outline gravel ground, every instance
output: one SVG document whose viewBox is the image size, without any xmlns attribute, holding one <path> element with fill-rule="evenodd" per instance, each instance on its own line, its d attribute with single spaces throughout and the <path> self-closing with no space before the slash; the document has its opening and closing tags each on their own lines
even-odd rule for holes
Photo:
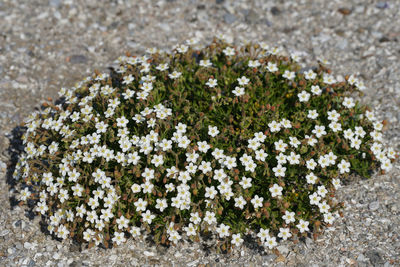
<svg viewBox="0 0 400 267">
<path fill-rule="evenodd" d="M 369 180 L 356 179 L 339 191 L 337 199 L 346 203 L 345 215 L 315 241 L 307 239 L 296 244 L 285 242 L 280 244 L 278 256 L 274 252 L 259 253 L 250 242 L 229 256 L 215 254 L 206 249 L 206 245 L 183 243 L 169 249 L 157 248 L 144 241 L 132 241 L 113 249 L 83 249 L 78 245 L 54 240 L 40 230 L 39 217 L 28 218 L 23 207 L 11 208 L 9 187 L 6 182 L 7 165 L 10 161 L 9 138 L 11 131 L 48 96 L 57 97 L 57 91 L 62 87 L 70 87 L 96 69 L 104 71 L 121 55 L 127 51 L 141 56 L 149 46 L 167 50 L 193 36 L 200 37 L 205 45 L 217 32 L 231 35 L 237 44 L 250 40 L 264 41 L 272 45 L 279 44 L 289 51 L 305 51 L 304 63 L 313 64 L 321 57 L 330 61 L 333 72 L 337 75 L 356 73 L 364 80 L 368 88 L 362 100 L 378 110 L 378 116 L 389 121 L 385 136 L 386 142 L 400 151 L 400 64 L 400 1 L 384 1 L 363 0 L 233 1 L 222 0 L 212 1 L 158 1 L 32 0 L 0 0 L 0 203 L 0 266 L 7 266 L 190 266 L 259 266 L 263 265 L 286 266 L 400 266 L 400 166 L 397 161 L 393 170 L 384 175 L 375 175 Z"/>
</svg>

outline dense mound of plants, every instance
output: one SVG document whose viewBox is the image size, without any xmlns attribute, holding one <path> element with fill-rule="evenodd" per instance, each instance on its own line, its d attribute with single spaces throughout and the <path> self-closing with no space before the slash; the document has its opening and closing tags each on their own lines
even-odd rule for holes
<svg viewBox="0 0 400 267">
<path fill-rule="evenodd" d="M 61 239 L 70 237 L 96 245 L 101 243 L 108 246 L 125 242 L 128 237 L 139 238 L 145 230 L 152 235 L 157 244 L 177 243 L 183 237 L 198 241 L 200 233 L 209 231 L 217 233 L 222 250 L 230 249 L 231 245 L 240 246 L 246 233 L 253 233 L 265 247 L 274 248 L 279 240 L 318 232 L 321 226 L 333 224 L 341 205 L 333 200 L 334 192 L 352 172 L 366 177 L 379 165 L 382 170 L 389 170 L 396 156 L 393 148 L 384 148 L 381 143 L 384 123 L 377 120 L 371 110 L 354 100 L 350 94 L 364 89 L 364 85 L 353 75 L 337 81 L 321 61 L 316 68 L 303 69 L 296 63 L 299 55 L 283 56 L 278 48 L 270 48 L 265 44 L 250 44 L 239 48 L 216 38 L 211 45 L 200 49 L 194 48 L 195 40 L 189 40 L 186 45 L 176 46 L 171 54 L 149 48 L 147 56 L 138 57 L 127 55 L 120 58 L 120 68 L 110 74 L 95 73 L 72 88 L 61 90 L 62 104 L 46 103 L 42 111 L 35 112 L 25 123 L 27 131 L 23 138 L 25 153 L 21 156 L 13 176 L 20 181 L 19 200 L 36 199 L 36 210 L 48 224 L 48 231 Z"/>
</svg>

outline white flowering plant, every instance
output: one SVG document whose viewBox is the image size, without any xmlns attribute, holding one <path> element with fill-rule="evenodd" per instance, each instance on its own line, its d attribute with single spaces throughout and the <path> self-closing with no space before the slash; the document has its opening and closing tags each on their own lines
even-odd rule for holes
<svg viewBox="0 0 400 267">
<path fill-rule="evenodd" d="M 121 244 L 129 238 L 139 238 L 146 232 L 152 235 L 157 244 L 177 244 L 183 238 L 199 241 L 202 233 L 213 232 L 218 237 L 217 251 L 230 251 L 233 246 L 241 246 L 245 234 L 253 233 L 264 247 L 272 250 L 280 241 L 319 233 L 323 226 L 331 225 L 340 212 L 341 204 L 334 200 L 335 190 L 353 173 L 368 177 L 379 165 L 382 172 L 390 170 L 397 155 L 394 149 L 382 146 L 382 131 L 386 123 L 377 120 L 370 108 L 361 105 L 352 97 L 366 88 L 353 74 L 341 80 L 335 78 L 322 62 L 316 67 L 305 70 L 298 65 L 299 52 L 284 57 L 282 49 L 261 43 L 237 47 L 217 37 L 209 46 L 197 48 L 195 38 L 175 47 L 170 54 L 154 48 L 146 50 L 148 54 L 139 57 L 128 55 L 119 58 L 120 67 L 110 74 L 96 72 L 74 87 L 60 90 L 61 103 L 56 105 L 50 101 L 45 103 L 42 110 L 33 113 L 25 122 L 26 132 L 22 137 L 25 150 L 20 156 L 13 176 L 19 181 L 18 197 L 22 204 L 28 200 L 35 200 L 35 210 L 47 225 L 48 231 L 56 237 L 63 239 L 70 237 L 93 246 L 102 244 L 107 247 Z"/>
</svg>

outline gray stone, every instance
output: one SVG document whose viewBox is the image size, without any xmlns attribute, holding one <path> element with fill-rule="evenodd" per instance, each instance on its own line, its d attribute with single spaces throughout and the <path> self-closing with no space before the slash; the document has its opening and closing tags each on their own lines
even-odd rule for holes
<svg viewBox="0 0 400 267">
<path fill-rule="evenodd" d="M 112 255 L 108 258 L 112 261 L 113 261 L 117 260 L 118 256 L 114 254 Z"/>
<path fill-rule="evenodd" d="M 86 63 L 87 61 L 87 57 L 83 55 L 72 55 L 70 58 L 70 62 L 73 64 Z"/>
<path fill-rule="evenodd" d="M 30 267 L 32 267 L 36 265 L 36 262 L 32 259 L 31 258 L 27 266 Z"/>
<path fill-rule="evenodd" d="M 362 253 L 358 255 L 357 260 L 359 262 L 363 262 L 369 260 L 366 258 L 365 257 Z"/>
<path fill-rule="evenodd" d="M 267 262 L 275 260 L 277 257 L 275 254 L 271 254 L 263 256 L 262 257 L 263 262 Z"/>
<path fill-rule="evenodd" d="M 61 3 L 61 0 L 50 0 L 49 3 L 50 6 L 59 7 Z"/>
<path fill-rule="evenodd" d="M 272 7 L 270 11 L 271 11 L 272 15 L 277 16 L 281 14 L 281 12 L 279 8 L 275 6 L 273 7 Z"/>
<path fill-rule="evenodd" d="M 379 252 L 375 250 L 370 250 L 365 253 L 367 257 L 368 257 L 370 261 L 373 266 L 380 266 L 384 264 L 384 263 L 381 256 Z"/>
<path fill-rule="evenodd" d="M 369 209 L 372 211 L 375 211 L 379 209 L 379 201 L 373 201 L 375 202 L 371 202 L 369 205 Z"/>
<path fill-rule="evenodd" d="M 10 232 L 10 231 L 6 229 L 0 232 L 0 237 L 3 237 L 9 234 Z"/>
<path fill-rule="evenodd" d="M 382 2 L 378 2 L 376 5 L 377 8 L 382 9 L 389 8 L 389 4 L 387 2 L 381 1 Z"/>
<path fill-rule="evenodd" d="M 258 12 L 257 14 L 252 8 L 248 13 L 245 18 L 246 22 L 251 23 L 249 24 L 254 24 L 258 22 L 259 18 Z"/>
<path fill-rule="evenodd" d="M 277 248 L 281 254 L 286 255 L 289 251 L 289 250 L 286 246 L 282 245 L 278 246 Z"/>
<path fill-rule="evenodd" d="M 235 19 L 237 19 L 235 15 L 230 13 L 226 13 L 224 16 L 224 20 L 227 24 L 231 24 L 237 20 Z"/>
<path fill-rule="evenodd" d="M 343 39 L 337 43 L 336 46 L 341 50 L 345 50 L 348 46 L 348 41 L 347 39 Z"/>
</svg>

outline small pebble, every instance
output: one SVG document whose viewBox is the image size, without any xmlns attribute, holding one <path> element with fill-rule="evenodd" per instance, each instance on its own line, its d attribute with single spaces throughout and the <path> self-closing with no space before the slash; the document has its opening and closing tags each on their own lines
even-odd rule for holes
<svg viewBox="0 0 400 267">
<path fill-rule="evenodd" d="M 369 205 L 369 209 L 372 211 L 375 211 L 379 209 L 379 201 L 373 201 L 375 202 L 371 202 Z"/>
</svg>

